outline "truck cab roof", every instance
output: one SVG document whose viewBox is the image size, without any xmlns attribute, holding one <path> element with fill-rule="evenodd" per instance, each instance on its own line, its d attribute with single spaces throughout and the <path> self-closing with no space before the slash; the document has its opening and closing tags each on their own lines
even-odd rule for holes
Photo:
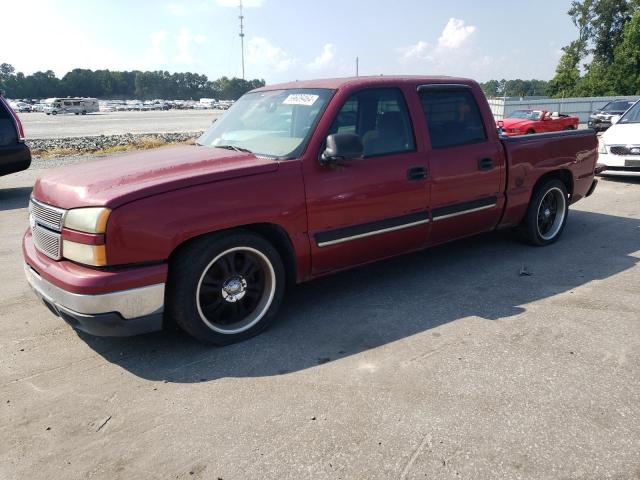
<svg viewBox="0 0 640 480">
<path fill-rule="evenodd" d="M 253 91 L 265 91 L 285 89 L 318 88 L 324 88 L 336 90 L 347 86 L 359 88 L 374 87 L 378 85 L 401 84 L 408 84 L 412 85 L 424 83 L 425 84 L 450 83 L 470 85 L 476 85 L 475 81 L 470 79 L 457 77 L 443 76 L 428 76 L 409 75 L 405 76 L 368 76 L 337 78 L 312 80 L 296 81 L 266 86 L 259 88 Z"/>
</svg>

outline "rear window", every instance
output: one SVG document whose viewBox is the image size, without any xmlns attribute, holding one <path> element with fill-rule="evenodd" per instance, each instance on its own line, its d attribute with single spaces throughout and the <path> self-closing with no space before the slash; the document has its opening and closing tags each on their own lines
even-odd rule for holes
<svg viewBox="0 0 640 480">
<path fill-rule="evenodd" d="M 14 144 L 18 141 L 16 128 L 13 119 L 11 115 L 5 106 L 3 101 L 0 101 L 0 147 Z"/>
<path fill-rule="evenodd" d="M 437 90 L 420 92 L 421 103 L 428 127 L 432 148 L 437 149 L 480 143 L 487 139 L 483 121 L 477 104 L 471 90 Z"/>
</svg>

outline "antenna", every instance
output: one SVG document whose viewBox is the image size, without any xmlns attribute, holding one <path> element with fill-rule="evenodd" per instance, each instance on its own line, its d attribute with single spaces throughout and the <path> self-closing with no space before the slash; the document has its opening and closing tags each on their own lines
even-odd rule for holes
<svg viewBox="0 0 640 480">
<path fill-rule="evenodd" d="M 239 1 L 240 16 L 239 14 L 240 26 L 240 31 L 239 36 L 241 40 L 242 67 L 242 75 L 243 81 L 245 78 L 245 72 L 244 49 L 244 27 L 243 23 L 244 19 L 243 10 L 242 0 Z"/>
<path fill-rule="evenodd" d="M 356 77 L 360 76 L 359 75 L 359 58 L 360 57 L 356 56 Z"/>
</svg>

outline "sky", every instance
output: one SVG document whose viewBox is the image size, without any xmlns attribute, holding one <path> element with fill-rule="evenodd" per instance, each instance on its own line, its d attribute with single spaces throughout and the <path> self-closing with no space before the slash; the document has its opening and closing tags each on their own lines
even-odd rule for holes
<svg viewBox="0 0 640 480">
<path fill-rule="evenodd" d="M 294 80 L 355 75 L 355 58 L 359 57 L 359 75 L 409 74 L 466 76 L 481 81 L 492 79 L 548 79 L 552 77 L 563 47 L 576 38 L 577 33 L 567 14 L 571 0 L 520 0 L 516 2 L 485 0 L 245 0 L 245 56 L 246 78 L 264 78 L 268 84 Z M 26 74 L 51 69 L 60 77 L 73 68 L 124 70 L 149 70 L 188 71 L 205 74 L 211 79 L 242 74 L 237 0 L 2 0 L 2 26 L 0 30 L 0 63 L 9 63 Z"/>
</svg>

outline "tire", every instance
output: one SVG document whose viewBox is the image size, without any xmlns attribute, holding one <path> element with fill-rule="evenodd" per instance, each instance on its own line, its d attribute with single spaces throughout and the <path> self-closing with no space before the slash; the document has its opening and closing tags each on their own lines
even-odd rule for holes
<svg viewBox="0 0 640 480">
<path fill-rule="evenodd" d="M 57 110 L 56 112 L 55 110 L 50 113 L 53 115 L 57 115 Z"/>
<path fill-rule="evenodd" d="M 574 127 L 570 125 L 570 126 L 565 127 L 564 130 L 567 131 L 571 131 L 576 129 Z"/>
<path fill-rule="evenodd" d="M 81 113 L 82 115 L 86 115 L 88 113 L 86 111 L 82 111 Z"/>
<path fill-rule="evenodd" d="M 565 184 L 558 179 L 550 179 L 537 187 L 533 193 L 525 218 L 519 228 L 520 233 L 524 240 L 535 246 L 545 246 L 556 242 L 562 234 L 568 217 L 568 194 Z"/>
<path fill-rule="evenodd" d="M 535 130 L 531 129 L 530 129 L 526 131 L 525 135 L 531 135 L 536 133 Z"/>
<path fill-rule="evenodd" d="M 239 231 L 228 234 L 214 234 L 195 241 L 179 253 L 171 260 L 167 292 L 167 314 L 180 328 L 198 340 L 218 345 L 227 345 L 247 339 L 263 331 L 273 320 L 281 303 L 285 289 L 285 272 L 282 260 L 276 249 L 264 238 L 245 231 Z"/>
</svg>

